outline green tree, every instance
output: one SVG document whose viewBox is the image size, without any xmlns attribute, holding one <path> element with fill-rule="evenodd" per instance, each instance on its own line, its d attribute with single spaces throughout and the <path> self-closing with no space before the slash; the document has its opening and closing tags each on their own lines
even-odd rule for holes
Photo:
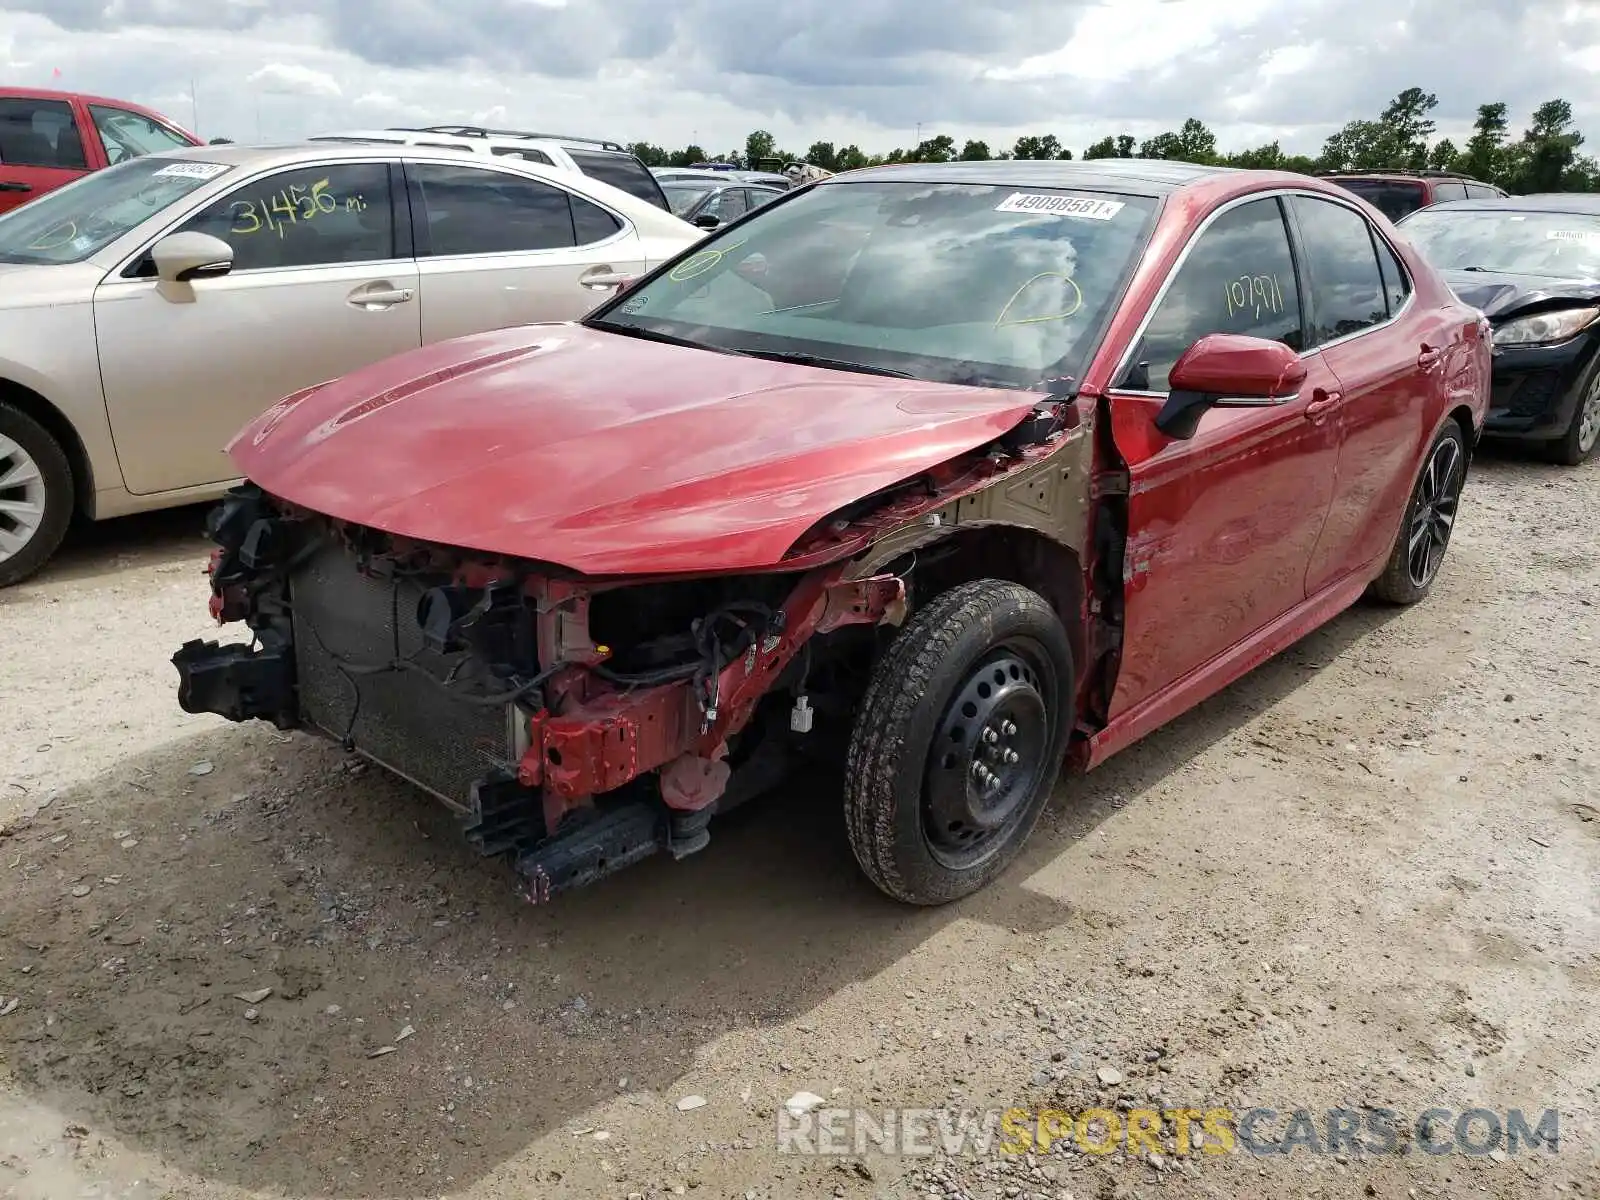
<svg viewBox="0 0 1600 1200">
<path fill-rule="evenodd" d="M 841 171 L 859 169 L 868 165 L 872 161 L 857 145 L 851 144 L 842 148 L 836 155 L 836 170 Z"/>
<path fill-rule="evenodd" d="M 1059 158 L 1062 148 L 1056 136 L 1051 133 L 1041 136 L 1024 136 L 1017 139 L 1012 152 L 1014 159 L 1044 160 Z"/>
<path fill-rule="evenodd" d="M 958 158 L 963 161 L 979 161 L 988 160 L 992 157 L 988 142 L 980 140 L 968 140 L 964 145 Z"/>
<path fill-rule="evenodd" d="M 806 155 L 806 161 L 826 170 L 833 171 L 838 171 L 838 156 L 834 143 L 827 141 L 819 141 L 812 144 Z"/>
<path fill-rule="evenodd" d="M 664 148 L 645 142 L 636 142 L 628 145 L 628 150 L 647 166 L 658 167 L 667 165 L 671 156 Z"/>
<path fill-rule="evenodd" d="M 956 158 L 956 150 L 953 138 L 949 135 L 939 135 L 923 140 L 907 157 L 907 161 L 928 162 L 948 162 Z"/>
<path fill-rule="evenodd" d="M 1089 160 L 1111 158 L 1117 156 L 1115 141 L 1113 137 L 1109 135 L 1093 143 L 1085 149 L 1082 156 L 1084 160 Z"/>
<path fill-rule="evenodd" d="M 1502 185 L 1507 176 L 1506 145 L 1508 126 L 1508 107 L 1503 101 L 1479 105 L 1473 134 L 1456 166 L 1462 173 L 1477 179 Z"/>
<path fill-rule="evenodd" d="M 1196 118 L 1187 118 L 1178 132 L 1165 132 L 1145 141 L 1140 148 L 1140 157 L 1176 160 L 1197 163 L 1213 163 L 1217 161 L 1215 134 Z"/>
<path fill-rule="evenodd" d="M 1385 150 L 1391 157 L 1393 165 L 1420 170 L 1427 165 L 1428 143 L 1437 126 L 1428 114 L 1438 105 L 1437 96 L 1415 87 L 1402 90 L 1389 104 L 1379 118 L 1379 124 L 1384 127 Z"/>
<path fill-rule="evenodd" d="M 759 159 L 775 157 L 776 143 L 772 134 L 764 130 L 755 130 L 747 136 L 745 147 L 745 161 L 753 168 Z"/>
<path fill-rule="evenodd" d="M 691 144 L 683 149 L 669 154 L 665 165 L 673 167 L 688 167 L 697 162 L 707 161 L 707 155 L 704 149 L 697 145 Z"/>
<path fill-rule="evenodd" d="M 1134 158 L 1135 139 L 1132 135 L 1126 134 L 1117 135 L 1116 144 L 1116 157 L 1123 158 Z"/>
<path fill-rule="evenodd" d="M 1585 190 L 1594 185 L 1595 166 L 1592 160 L 1578 156 L 1578 147 L 1584 143 L 1583 135 L 1572 128 L 1573 116 L 1570 102 L 1556 98 L 1540 105 L 1533 114 L 1531 123 L 1521 139 L 1510 151 L 1510 190 L 1520 193 Z"/>
<path fill-rule="evenodd" d="M 1428 149 L 1426 160 L 1428 169 L 1450 171 L 1458 169 L 1461 155 L 1452 141 L 1448 138 L 1443 138 Z"/>
</svg>

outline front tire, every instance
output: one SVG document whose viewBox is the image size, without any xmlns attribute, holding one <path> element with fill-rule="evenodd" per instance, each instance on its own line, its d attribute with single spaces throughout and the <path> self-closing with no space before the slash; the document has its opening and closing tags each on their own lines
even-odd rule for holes
<svg viewBox="0 0 1600 1200">
<path fill-rule="evenodd" d="M 0 400 L 0 589 L 20 582 L 35 573 L 58 548 L 70 524 L 74 503 L 73 481 L 70 466 L 62 448 L 47 430 L 18 407 Z"/>
<path fill-rule="evenodd" d="M 938 595 L 900 631 L 876 665 L 854 723 L 848 752 L 844 804 L 848 834 L 857 860 L 867 877 L 888 896 L 913 905 L 938 905 L 958 899 L 982 888 L 1014 859 L 1037 822 L 1057 779 L 1072 721 L 1076 681 L 1070 642 L 1058 616 L 1041 596 L 1015 583 L 980 579 Z"/>
<path fill-rule="evenodd" d="M 1390 604 L 1409 605 L 1421 600 L 1428 593 L 1442 563 L 1455 522 L 1468 463 L 1468 447 L 1462 428 L 1455 420 L 1447 421 L 1431 446 L 1405 512 L 1391 556 L 1382 575 L 1371 585 L 1370 594 Z"/>
<path fill-rule="evenodd" d="M 1591 456 L 1600 440 L 1600 353 L 1597 353 L 1578 385 L 1579 399 L 1568 428 L 1562 436 L 1549 442 L 1546 447 L 1549 458 L 1560 465 L 1579 466 Z"/>
</svg>

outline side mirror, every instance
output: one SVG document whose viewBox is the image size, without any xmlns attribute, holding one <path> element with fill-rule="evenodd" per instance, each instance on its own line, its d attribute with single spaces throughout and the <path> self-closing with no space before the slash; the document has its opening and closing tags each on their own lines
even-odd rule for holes
<svg viewBox="0 0 1600 1200">
<path fill-rule="evenodd" d="M 227 243 L 211 235 L 193 231 L 172 234 L 161 239 L 152 246 L 150 253 L 159 279 L 168 282 L 187 282 L 197 279 L 219 277 L 230 273 L 233 261 L 233 250 Z"/>
<path fill-rule="evenodd" d="M 1307 368 L 1296 352 L 1282 343 L 1243 335 L 1213 334 L 1200 338 L 1179 357 L 1169 373 L 1169 397 L 1153 423 L 1167 437 L 1184 440 L 1193 436 L 1203 414 L 1213 407 L 1251 406 L 1281 404 L 1293 398 L 1307 375 Z"/>
<path fill-rule="evenodd" d="M 713 230 L 719 227 L 722 222 L 720 217 L 711 213 L 702 213 L 693 218 L 692 224 L 702 229 Z"/>
</svg>

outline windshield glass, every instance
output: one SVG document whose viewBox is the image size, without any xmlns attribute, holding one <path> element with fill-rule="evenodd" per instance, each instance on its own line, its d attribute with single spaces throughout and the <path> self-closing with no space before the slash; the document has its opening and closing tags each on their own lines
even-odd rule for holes
<svg viewBox="0 0 1600 1200">
<path fill-rule="evenodd" d="M 697 184 L 685 182 L 663 182 L 662 186 L 674 214 L 682 215 L 713 190 L 713 184 Z"/>
<path fill-rule="evenodd" d="M 0 262 L 15 264 L 62 264 L 82 261 L 162 210 L 232 168 L 225 164 L 154 157 L 135 158 L 89 175 L 0 216 Z"/>
<path fill-rule="evenodd" d="M 621 297 L 587 322 L 592 326 L 768 357 L 826 358 L 827 365 L 904 374 L 929 380 L 1027 388 L 1050 376 L 1079 375 L 1145 242 L 1156 205 L 1154 199 L 1058 189 L 1027 191 L 1003 186 L 875 181 L 822 186 L 761 211 L 743 224 L 707 239 L 663 273 Z"/>
<path fill-rule="evenodd" d="M 1475 209 L 1422 209 L 1405 220 L 1399 228 L 1434 266 L 1443 269 L 1470 269 L 1561 278 L 1600 278 L 1600 217 L 1576 214 Z"/>
</svg>

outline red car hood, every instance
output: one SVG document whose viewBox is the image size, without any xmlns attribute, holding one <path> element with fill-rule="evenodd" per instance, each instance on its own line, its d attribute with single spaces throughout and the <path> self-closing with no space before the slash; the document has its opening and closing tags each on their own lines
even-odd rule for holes
<svg viewBox="0 0 1600 1200">
<path fill-rule="evenodd" d="M 245 427 L 228 449 L 240 472 L 270 493 L 313 511 L 416 539 L 555 563 L 590 575 L 740 570 L 775 565 L 803 532 L 839 508 L 1008 432 L 1030 411 L 1036 396 L 1005 390 L 944 385 L 788 364 L 680 347 L 563 324 L 525 327 L 463 338 L 403 354 L 285 400 Z"/>
</svg>

